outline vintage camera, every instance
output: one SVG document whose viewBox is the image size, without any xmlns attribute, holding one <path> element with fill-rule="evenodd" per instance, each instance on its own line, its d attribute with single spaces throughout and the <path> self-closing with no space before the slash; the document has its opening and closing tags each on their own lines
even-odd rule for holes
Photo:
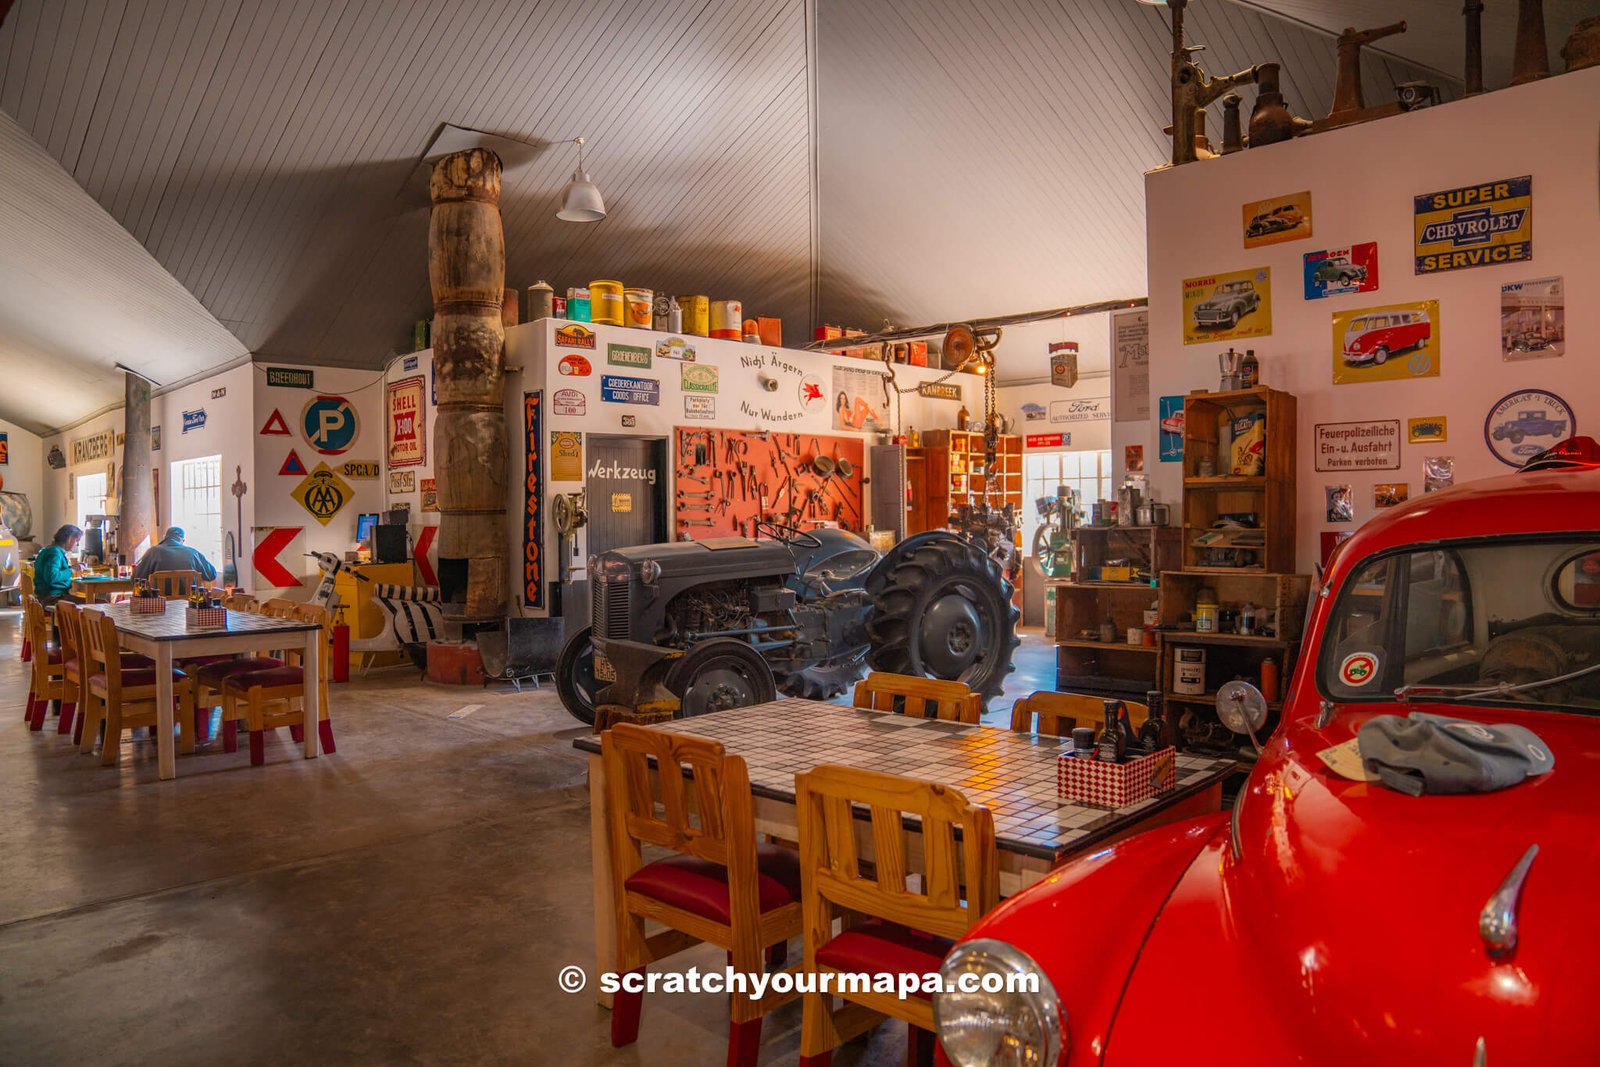
<svg viewBox="0 0 1600 1067">
<path fill-rule="evenodd" d="M 1421 81 L 1398 83 L 1395 87 L 1397 99 L 1402 111 L 1413 111 L 1439 103 L 1439 93 L 1436 87 Z"/>
</svg>

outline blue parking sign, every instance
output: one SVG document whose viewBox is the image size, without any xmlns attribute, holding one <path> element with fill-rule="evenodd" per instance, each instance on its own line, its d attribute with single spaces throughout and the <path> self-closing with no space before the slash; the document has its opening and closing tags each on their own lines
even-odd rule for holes
<svg viewBox="0 0 1600 1067">
<path fill-rule="evenodd" d="M 316 397 L 306 405 L 302 417 L 302 432 L 312 448 L 323 455 L 338 455 L 350 450 L 358 434 L 358 420 L 353 406 L 345 397 L 322 395 Z"/>
</svg>

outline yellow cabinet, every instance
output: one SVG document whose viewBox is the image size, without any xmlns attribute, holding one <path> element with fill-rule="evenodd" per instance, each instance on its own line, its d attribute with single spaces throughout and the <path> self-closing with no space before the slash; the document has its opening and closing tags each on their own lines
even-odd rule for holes
<svg viewBox="0 0 1600 1067">
<path fill-rule="evenodd" d="M 416 583 L 412 562 L 381 564 L 356 564 L 353 569 L 369 581 L 361 581 L 344 569 L 335 577 L 335 589 L 344 622 L 349 625 L 352 641 L 379 636 L 387 622 L 386 614 L 372 602 L 375 584 L 411 585 Z M 404 652 L 373 653 L 375 666 L 403 662 Z M 350 666 L 359 668 L 362 652 L 351 651 Z"/>
</svg>

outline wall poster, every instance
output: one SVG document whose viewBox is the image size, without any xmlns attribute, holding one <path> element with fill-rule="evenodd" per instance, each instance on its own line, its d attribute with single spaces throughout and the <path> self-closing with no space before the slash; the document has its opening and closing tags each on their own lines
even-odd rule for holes
<svg viewBox="0 0 1600 1067">
<path fill-rule="evenodd" d="M 353 496 L 354 490 L 324 462 L 320 462 L 292 492 L 294 499 L 324 527 L 329 523 Z"/>
<path fill-rule="evenodd" d="M 542 553 L 542 391 L 532 391 L 524 395 L 525 483 L 523 585 L 524 602 L 530 607 L 543 608 L 545 600 Z"/>
<path fill-rule="evenodd" d="M 1485 442 L 1495 458 L 1512 467 L 1519 467 L 1530 458 L 1576 433 L 1575 416 L 1570 404 L 1556 394 L 1540 389 L 1516 391 L 1503 397 L 1491 407 L 1484 424 Z"/>
<path fill-rule="evenodd" d="M 1183 283 L 1183 317 L 1184 341 L 1186 345 L 1266 336 L 1271 334 L 1271 272 L 1269 267 L 1257 268 L 1185 279 Z"/>
<path fill-rule="evenodd" d="M 388 465 L 391 469 L 426 465 L 426 420 L 423 412 L 424 394 L 424 378 L 418 376 L 390 383 L 386 390 L 388 415 L 387 426 L 388 437 L 387 442 Z"/>
<path fill-rule="evenodd" d="M 839 430 L 874 432 L 888 429 L 885 375 L 879 372 L 836 365 L 832 368 L 833 428 Z"/>
<path fill-rule="evenodd" d="M 1159 397 L 1159 462 L 1178 462 L 1183 459 L 1185 418 L 1184 397 L 1180 395 Z"/>
<path fill-rule="evenodd" d="M 583 482 L 583 441 L 581 432 L 571 431 L 552 431 L 550 435 L 551 482 Z"/>
<path fill-rule="evenodd" d="M 1376 291 L 1379 287 L 1378 255 L 1376 242 L 1368 242 L 1347 247 L 1307 253 L 1303 256 L 1304 284 L 1304 296 L 1307 301 L 1341 294 Z"/>
<path fill-rule="evenodd" d="M 1335 385 L 1439 376 L 1442 362 L 1442 327 L 1438 301 L 1431 300 L 1335 312 L 1332 317 L 1332 380 Z"/>
<path fill-rule="evenodd" d="M 1114 419 L 1119 422 L 1148 420 L 1150 414 L 1149 395 L 1149 373 L 1148 312 L 1146 308 L 1111 315 L 1113 362 Z"/>
<path fill-rule="evenodd" d="M 439 513 L 437 480 L 433 478 L 424 478 L 419 480 L 421 503 L 420 511 L 426 513 Z"/>
<path fill-rule="evenodd" d="M 1313 235 L 1312 195 L 1309 190 L 1268 199 L 1245 203 L 1242 208 L 1244 247 L 1251 248 L 1308 238 Z"/>
<path fill-rule="evenodd" d="M 1400 468 L 1401 423 L 1397 420 L 1319 424 L 1314 425 L 1314 470 L 1321 472 L 1332 472 L 1370 470 L 1392 470 Z"/>
<path fill-rule="evenodd" d="M 1419 275 L 1498 264 L 1532 260 L 1531 175 L 1438 192 L 1414 196 L 1415 236 L 1415 273 Z"/>
<path fill-rule="evenodd" d="M 1553 277 L 1506 284 L 1501 287 L 1501 349 L 1505 360 L 1518 360 L 1562 356 L 1565 350 L 1563 278 Z"/>
</svg>

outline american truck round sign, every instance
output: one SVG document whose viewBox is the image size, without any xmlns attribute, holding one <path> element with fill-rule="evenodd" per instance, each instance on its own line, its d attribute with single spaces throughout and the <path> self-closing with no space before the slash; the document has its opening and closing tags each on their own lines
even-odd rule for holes
<svg viewBox="0 0 1600 1067">
<path fill-rule="evenodd" d="M 1515 392 L 1507 395 L 1491 407 L 1484 425 L 1485 443 L 1496 458 L 1510 466 L 1518 467 L 1537 454 L 1572 436 L 1575 432 L 1575 420 L 1571 407 L 1560 397 L 1547 391 L 1534 389 Z"/>
</svg>

